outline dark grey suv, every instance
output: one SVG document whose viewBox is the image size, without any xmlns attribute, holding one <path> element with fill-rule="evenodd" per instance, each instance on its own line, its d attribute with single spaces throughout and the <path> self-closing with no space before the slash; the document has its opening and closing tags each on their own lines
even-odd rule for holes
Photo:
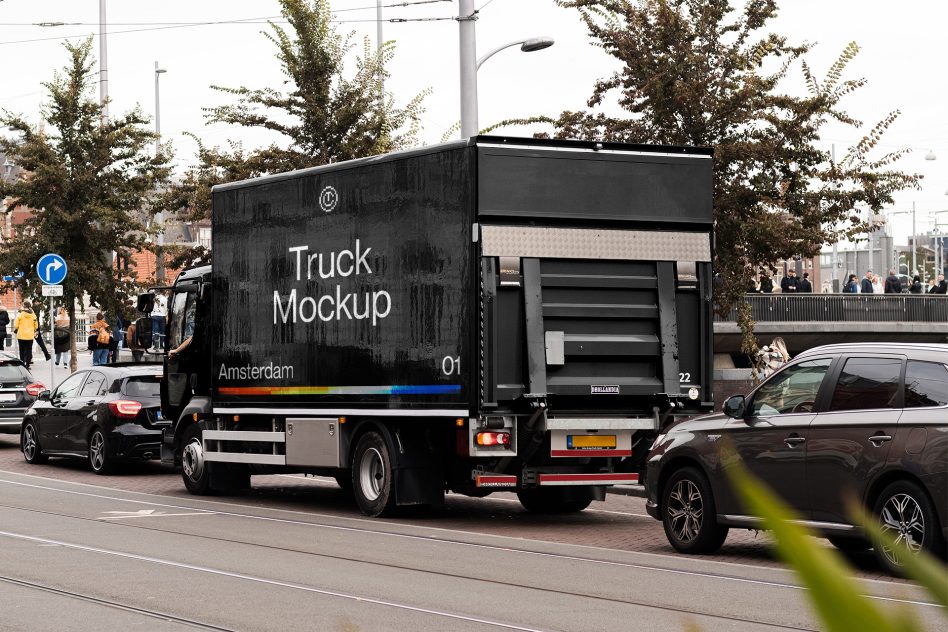
<svg viewBox="0 0 948 632">
<path fill-rule="evenodd" d="M 801 354 L 746 396 L 733 396 L 725 404 L 723 413 L 677 423 L 655 440 L 647 461 L 647 510 L 652 517 L 663 521 L 668 541 L 682 553 L 712 553 L 722 545 L 730 527 L 757 528 L 760 521 L 742 508 L 730 486 L 719 456 L 720 441 L 726 437 L 748 468 L 795 508 L 808 524 L 844 551 L 870 548 L 859 527 L 852 525 L 843 499 L 852 494 L 861 499 L 904 547 L 875 551 L 881 562 L 891 570 L 899 570 L 901 555 L 924 548 L 941 555 L 948 537 L 948 345 L 877 343 L 821 346 Z"/>
</svg>

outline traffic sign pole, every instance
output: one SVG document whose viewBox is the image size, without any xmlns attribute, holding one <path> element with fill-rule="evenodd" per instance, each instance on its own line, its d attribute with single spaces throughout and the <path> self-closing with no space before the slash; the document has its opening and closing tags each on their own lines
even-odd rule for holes
<svg viewBox="0 0 948 632">
<path fill-rule="evenodd" d="M 52 347 L 52 352 L 55 353 L 54 330 L 54 298 L 51 294 L 49 297 L 49 314 L 51 338 L 50 339 L 50 347 Z M 54 365 L 53 363 L 54 357 L 51 352 L 51 356 L 49 361 L 50 369 L 50 383 L 49 390 L 52 391 L 55 386 Z"/>
</svg>

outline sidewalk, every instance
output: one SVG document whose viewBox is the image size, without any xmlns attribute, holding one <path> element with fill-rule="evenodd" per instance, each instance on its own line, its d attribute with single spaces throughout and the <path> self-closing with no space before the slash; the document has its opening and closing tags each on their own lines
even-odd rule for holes
<svg viewBox="0 0 948 632">
<path fill-rule="evenodd" d="M 46 361 L 41 350 L 34 345 L 32 366 L 30 372 L 35 380 L 43 384 L 51 390 L 70 375 L 69 365 L 69 355 L 66 353 L 66 365 L 52 366 L 53 371 L 51 380 L 50 366 L 54 364 L 55 354 L 51 354 L 50 360 Z M 77 350 L 77 370 L 92 367 L 92 353 L 86 350 Z M 126 355 L 130 356 L 126 350 Z"/>
</svg>

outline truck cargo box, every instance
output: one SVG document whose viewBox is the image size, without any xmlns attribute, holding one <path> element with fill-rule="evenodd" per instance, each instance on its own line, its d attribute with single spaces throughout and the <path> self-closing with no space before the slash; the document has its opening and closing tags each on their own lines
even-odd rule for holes
<svg viewBox="0 0 948 632">
<path fill-rule="evenodd" d="M 552 414 L 599 413 L 650 415 L 657 408 L 697 411 L 709 407 L 711 371 L 711 153 L 700 149 L 485 137 L 214 187 L 212 310 L 214 345 L 212 388 L 215 406 L 284 406 L 291 409 L 370 409 L 378 413 L 466 416 L 520 409 L 540 399 Z"/>
</svg>

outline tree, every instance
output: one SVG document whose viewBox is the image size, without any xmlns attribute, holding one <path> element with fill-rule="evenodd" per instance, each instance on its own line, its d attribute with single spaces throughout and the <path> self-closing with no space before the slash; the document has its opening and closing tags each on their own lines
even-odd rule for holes
<svg viewBox="0 0 948 632">
<path fill-rule="evenodd" d="M 0 195 L 6 198 L 5 213 L 20 205 L 32 209 L 33 215 L 16 231 L 0 253 L 0 270 L 20 270 L 26 274 L 16 283 L 24 296 L 35 297 L 40 284 L 34 270 L 37 260 L 48 251 L 62 254 L 69 266 L 62 299 L 75 323 L 75 305 L 86 293 L 92 302 L 116 314 L 126 308 L 128 298 L 135 290 L 132 276 L 113 265 L 111 252 L 125 258 L 143 246 L 146 234 L 142 216 L 158 181 L 168 178 L 167 155 L 152 156 L 148 150 L 155 136 L 143 126 L 149 121 L 137 109 L 123 116 L 103 121 L 103 108 L 91 95 L 94 84 L 91 39 L 77 45 L 65 44 L 70 63 L 44 85 L 50 96 L 41 113 L 45 126 L 34 127 L 21 117 L 5 112 L 0 121 L 13 130 L 14 136 L 0 138 L 0 147 L 25 173 L 15 182 L 0 184 Z M 76 337 L 71 344 L 71 369 L 76 370 Z"/>
<path fill-rule="evenodd" d="M 388 42 L 377 52 L 365 38 L 361 57 L 356 58 L 354 74 L 347 74 L 344 58 L 353 50 L 352 33 L 342 36 L 331 23 L 331 12 L 328 0 L 280 0 L 289 29 L 271 22 L 272 32 L 263 33 L 277 47 L 276 57 L 286 78 L 287 90 L 213 87 L 222 93 L 237 97 L 237 103 L 205 109 L 208 124 L 221 123 L 276 132 L 280 141 L 263 148 L 247 150 L 239 143 L 231 142 L 228 149 L 206 147 L 198 141 L 198 163 L 171 192 L 164 205 L 171 211 L 186 209 L 181 218 L 189 221 L 210 218 L 210 188 L 215 184 L 369 156 L 413 146 L 417 141 L 423 100 L 429 91 L 418 94 L 403 107 L 396 107 L 392 95 L 384 93 L 385 66 L 394 56 L 394 46 Z M 179 252 L 173 263 L 188 263 L 197 258 L 207 260 L 209 252 L 200 250 Z"/>
<path fill-rule="evenodd" d="M 715 289 L 716 309 L 724 315 L 736 304 L 744 336 L 743 351 L 753 356 L 757 349 L 749 307 L 742 297 L 754 273 L 794 256 L 817 256 L 822 246 L 867 230 L 860 217 L 866 208 L 877 214 L 898 190 L 917 185 L 918 177 L 894 170 L 892 166 L 906 151 L 898 151 L 873 159 L 869 154 L 900 112 L 888 113 L 837 161 L 816 145 L 825 126 L 833 121 L 859 130 L 863 125 L 840 108 L 843 97 L 866 84 L 864 79 L 843 79 L 843 71 L 859 50 L 855 43 L 849 44 L 830 68 L 824 80 L 819 82 L 803 58 L 810 45 L 791 45 L 786 38 L 764 30 L 777 11 L 776 0 L 750 0 L 738 15 L 727 0 L 556 0 L 561 7 L 577 9 L 595 44 L 622 64 L 618 71 L 596 82 L 586 110 L 562 112 L 558 117 L 543 116 L 503 122 L 499 125 L 542 123 L 552 124 L 557 138 L 582 138 L 624 142 L 708 146 L 714 148 L 714 213 L 716 237 L 715 270 L 721 277 Z M 783 92 L 783 82 L 798 61 L 809 92 L 797 97 Z M 604 105 L 615 103 L 627 114 L 622 119 L 603 113 Z"/>
</svg>

